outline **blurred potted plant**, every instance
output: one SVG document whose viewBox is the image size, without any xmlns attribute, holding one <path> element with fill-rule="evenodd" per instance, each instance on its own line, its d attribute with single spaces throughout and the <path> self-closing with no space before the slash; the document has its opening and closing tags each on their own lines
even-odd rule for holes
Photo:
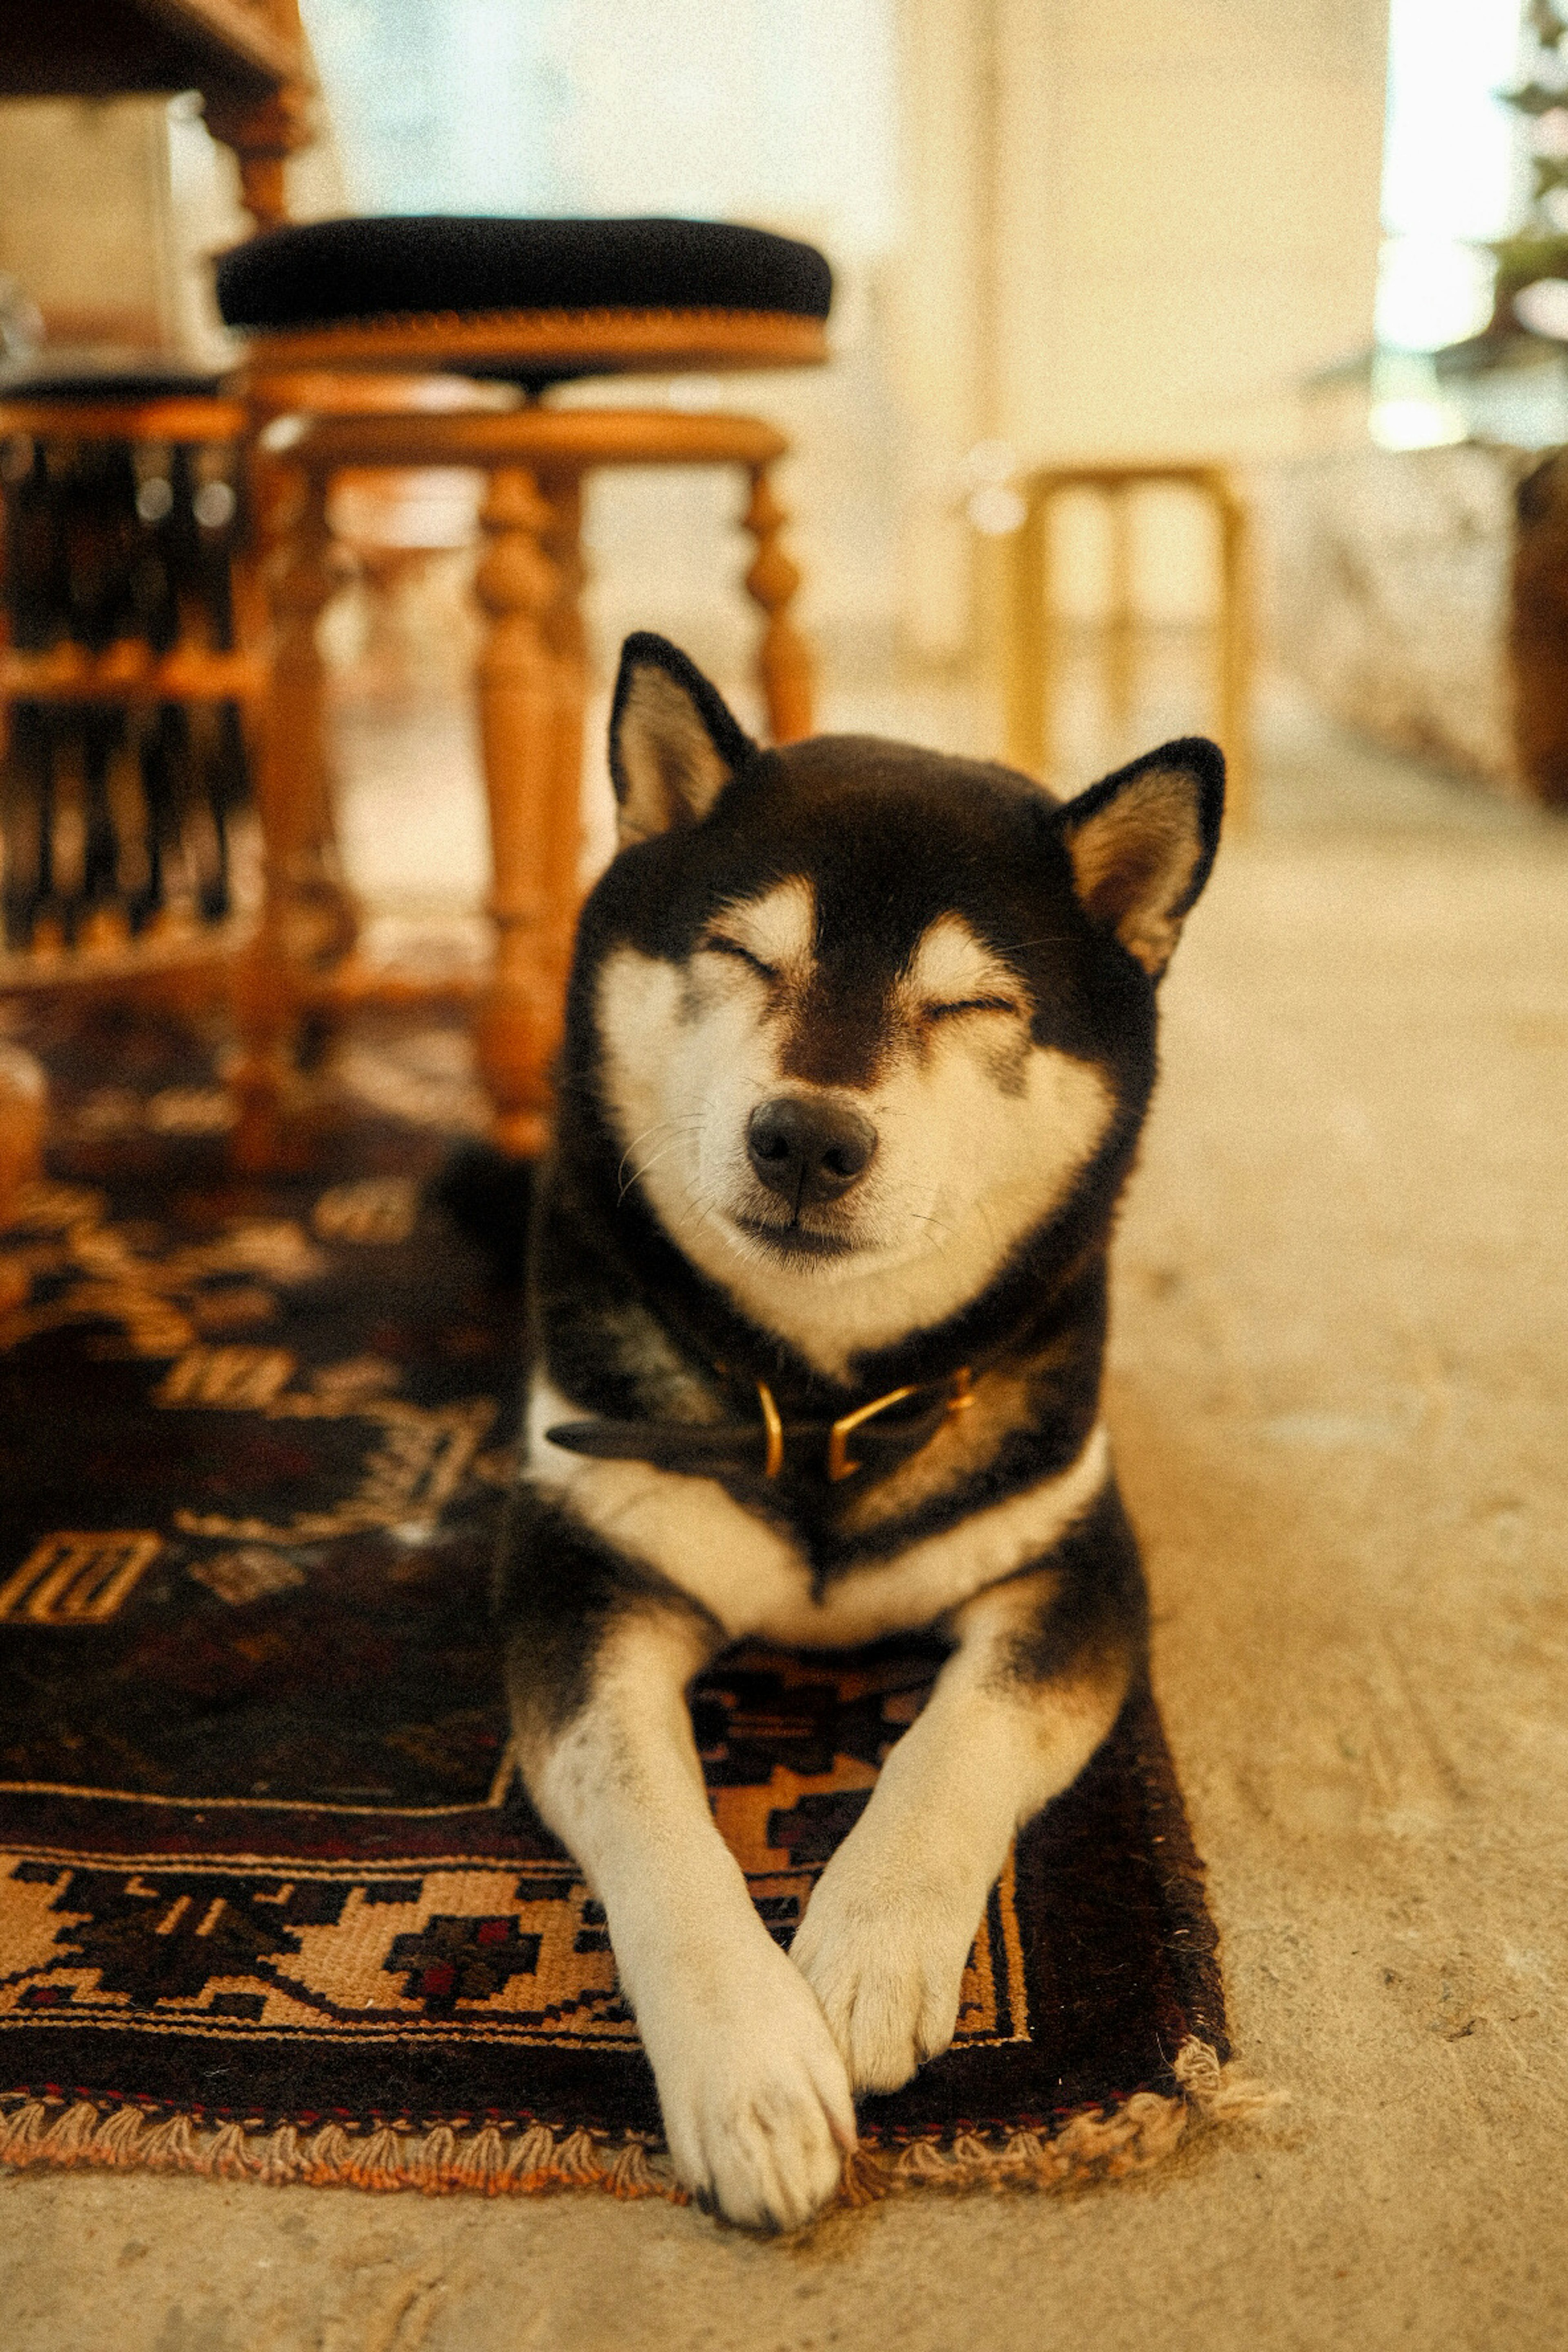
<svg viewBox="0 0 1568 2352">
<path fill-rule="evenodd" d="M 1500 93 L 1503 102 L 1530 121 L 1532 179 L 1528 218 L 1517 231 L 1490 247 L 1497 262 L 1491 335 L 1519 331 L 1568 342 L 1568 20 L 1554 0 L 1527 0 L 1523 24 L 1536 51 L 1524 79 L 1519 88 Z"/>
</svg>

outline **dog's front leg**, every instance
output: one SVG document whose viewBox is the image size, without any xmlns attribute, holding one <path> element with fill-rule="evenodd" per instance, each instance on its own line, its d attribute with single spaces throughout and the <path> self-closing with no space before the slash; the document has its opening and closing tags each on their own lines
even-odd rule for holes
<svg viewBox="0 0 1568 2352">
<path fill-rule="evenodd" d="M 826 1866 L 792 1947 L 792 1957 L 817 1994 L 857 2092 L 894 2090 L 952 2042 L 963 1971 L 983 1909 L 1017 1829 L 1075 1780 L 1113 1725 L 1144 1642 L 1142 1584 L 1134 1548 L 1116 1506 L 1110 1546 L 1026 1573 L 981 1593 L 954 1614 L 959 1641 L 923 1710 L 888 1757 L 864 1814 Z"/>
<path fill-rule="evenodd" d="M 684 1690 L 722 1642 L 700 1612 L 642 1592 L 596 1612 L 564 1674 L 557 1628 L 514 1621 L 508 1661 L 515 1726 L 526 1781 L 539 1813 L 579 1861 L 605 1907 L 618 1969 L 655 2074 L 670 2153 L 682 2183 L 731 2221 L 765 2228 L 797 2228 L 836 2193 L 845 2150 L 855 2146 L 854 2111 L 844 2064 L 811 1990 L 766 1931 L 710 1811 Z"/>
</svg>

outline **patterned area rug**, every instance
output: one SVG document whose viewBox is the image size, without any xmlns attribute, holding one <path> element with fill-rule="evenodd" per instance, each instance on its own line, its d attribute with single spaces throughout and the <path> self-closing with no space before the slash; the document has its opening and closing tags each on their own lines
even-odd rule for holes
<svg viewBox="0 0 1568 2352">
<path fill-rule="evenodd" d="M 519 1307 L 426 1192 L 444 1150 L 440 1037 L 361 1044 L 381 1074 L 324 1141 L 310 1179 L 242 1183 L 224 1170 L 224 1097 L 177 1036 L 117 1032 L 112 1117 L 103 1108 L 104 1038 L 52 1040 L 58 1150 L 0 1247 L 0 2156 L 8 2161 L 158 2166 L 268 2179 L 514 2190 L 569 2182 L 676 2195 L 660 2154 L 657 2104 L 597 1905 L 526 1803 L 510 1767 L 486 1582 L 513 1437 Z M 1139 1693 L 1091 1769 L 1019 1842 L 974 1941 L 955 2044 L 899 2095 L 869 2101 L 846 2194 L 863 2199 L 908 2183 L 1065 2179 L 1155 2161 L 1196 2117 L 1246 2103 L 1220 2074 L 1228 2053 L 1214 1935 L 1172 1765 L 1152 1700 Z M 715 1812 L 772 1930 L 786 1945 L 819 1871 L 866 1801 L 886 1752 L 918 1712 L 940 1653 L 910 1643 L 843 1660 L 739 1652 L 699 1687 L 695 1720 Z"/>
</svg>

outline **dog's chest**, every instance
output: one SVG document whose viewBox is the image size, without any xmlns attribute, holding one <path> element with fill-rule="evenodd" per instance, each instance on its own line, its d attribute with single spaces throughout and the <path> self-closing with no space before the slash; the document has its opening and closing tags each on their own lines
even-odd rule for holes
<svg viewBox="0 0 1568 2352">
<path fill-rule="evenodd" d="M 617 1550 L 655 1570 L 712 1614 L 731 1640 L 754 1635 L 801 1648 L 852 1648 L 897 1632 L 928 1627 L 989 1585 L 1046 1552 L 1091 1502 L 1110 1472 L 1104 1433 L 1097 1428 L 1068 1468 L 892 1554 L 842 1568 L 823 1582 L 802 1547 L 784 1529 L 747 1510 L 713 1480 L 668 1472 L 639 1461 L 590 1460 L 549 1444 L 543 1430 L 572 1415 L 564 1401 L 540 1380 L 530 1401 L 529 1470 L 534 1481 Z"/>
</svg>

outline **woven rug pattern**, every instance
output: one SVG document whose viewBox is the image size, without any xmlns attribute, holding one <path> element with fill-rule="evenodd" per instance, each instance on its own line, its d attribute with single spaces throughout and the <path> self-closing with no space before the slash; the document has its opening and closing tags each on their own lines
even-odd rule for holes
<svg viewBox="0 0 1568 2352">
<path fill-rule="evenodd" d="M 58 1150 L 0 1245 L 0 2159 L 162 2167 L 258 2179 L 497 2191 L 597 2183 L 620 2194 L 676 2193 L 660 2153 L 657 2102 L 599 1910 L 571 1861 L 532 1816 L 512 1770 L 486 1591 L 496 1526 L 511 1469 L 521 1310 L 426 1192 L 447 1140 L 428 1097 L 439 1051 L 392 1040 L 375 1102 L 339 1119 L 308 1177 L 242 1183 L 225 1171 L 222 1095 L 178 1038 L 131 1030 L 118 1036 L 115 1116 L 101 1111 L 102 1039 L 55 1040 Z M 866 2102 L 850 2198 L 908 2183 L 1063 2179 L 1154 2162 L 1197 2116 L 1235 2107 L 1215 1937 L 1170 1756 L 1148 1691 L 1138 1691 L 1090 1769 L 1020 1838 L 975 1936 L 953 2047 L 899 2094 Z M 919 1710 L 942 1653 L 918 1641 L 842 1659 L 739 1651 L 698 1687 L 694 1719 L 714 1811 L 769 1927 L 786 1946 L 819 1871 L 866 1803 L 883 1757 Z"/>
</svg>

